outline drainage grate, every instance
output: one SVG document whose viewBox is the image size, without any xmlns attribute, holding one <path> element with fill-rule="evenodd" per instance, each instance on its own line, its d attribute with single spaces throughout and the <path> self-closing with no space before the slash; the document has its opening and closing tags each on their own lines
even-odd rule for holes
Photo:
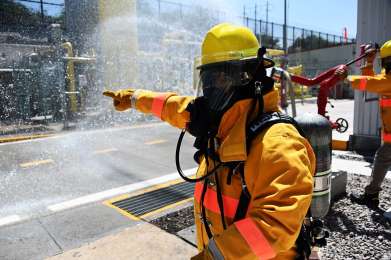
<svg viewBox="0 0 391 260">
<path fill-rule="evenodd" d="M 159 209 L 192 197 L 194 192 L 194 183 L 183 182 L 174 185 L 156 190 L 149 192 L 125 199 L 114 202 L 112 205 L 120 209 L 129 213 L 134 216 L 139 217 Z"/>
</svg>

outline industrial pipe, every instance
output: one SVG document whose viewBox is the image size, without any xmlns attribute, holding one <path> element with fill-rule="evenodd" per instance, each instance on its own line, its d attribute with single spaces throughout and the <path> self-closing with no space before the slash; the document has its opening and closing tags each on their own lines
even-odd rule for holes
<svg viewBox="0 0 391 260">
<path fill-rule="evenodd" d="M 68 80 L 68 89 L 70 102 L 70 111 L 73 112 L 77 112 L 77 105 L 76 90 L 75 77 L 74 60 L 70 59 L 68 61 L 67 59 L 66 72 L 66 77 Z M 74 56 L 72 44 L 70 42 L 66 42 L 62 44 L 62 47 L 66 50 L 67 54 L 67 58 L 71 58 Z"/>
</svg>

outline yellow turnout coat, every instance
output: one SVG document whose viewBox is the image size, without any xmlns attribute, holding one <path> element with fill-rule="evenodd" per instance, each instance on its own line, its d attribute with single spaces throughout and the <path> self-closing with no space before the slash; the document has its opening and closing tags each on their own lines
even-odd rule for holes
<svg viewBox="0 0 391 260">
<path fill-rule="evenodd" d="M 213 234 L 213 239 L 209 240 L 203 223 L 200 217 L 201 213 L 200 198 L 204 183 L 200 182 L 195 185 L 194 204 L 195 223 L 197 230 L 197 243 L 200 254 L 193 259 L 293 259 L 295 255 L 295 242 L 300 230 L 304 218 L 310 205 L 313 189 L 313 175 L 315 171 L 315 158 L 312 148 L 305 138 L 300 135 L 293 125 L 282 123 L 278 123 L 265 130 L 253 140 L 248 153 L 246 146 L 246 124 L 253 115 L 249 115 L 252 103 L 251 99 L 238 101 L 223 115 L 218 132 L 219 145 L 217 152 L 222 162 L 244 161 L 244 176 L 251 198 L 248 210 L 245 218 L 233 224 L 233 218 L 235 214 L 242 189 L 240 174 L 234 174 L 230 182 L 227 178 L 229 169 L 224 167 L 219 170 L 219 182 L 222 192 L 225 220 L 228 229 L 223 229 L 220 213 L 217 202 L 215 181 L 212 177 L 205 193 L 204 205 L 206 209 L 206 216 Z M 135 90 L 131 98 L 131 106 L 144 113 L 152 113 L 174 126 L 180 128 L 185 128 L 190 119 L 189 112 L 185 110 L 188 104 L 194 97 L 178 96 L 174 93 L 160 93 L 143 90 Z M 264 96 L 265 112 L 278 111 L 278 90 L 273 90 Z M 206 164 L 203 158 L 197 172 L 198 177 L 206 173 Z M 210 170 L 214 167 L 213 163 L 209 163 Z"/>
</svg>

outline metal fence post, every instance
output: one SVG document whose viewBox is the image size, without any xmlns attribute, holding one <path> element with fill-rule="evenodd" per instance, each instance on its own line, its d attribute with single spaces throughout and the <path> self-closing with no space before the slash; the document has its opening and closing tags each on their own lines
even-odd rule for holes
<svg viewBox="0 0 391 260">
<path fill-rule="evenodd" d="M 326 40 L 326 46 L 329 47 L 329 35 L 330 34 L 326 33 L 326 38 L 327 42 Z"/>
<path fill-rule="evenodd" d="M 260 25 L 258 26 L 260 26 L 259 35 L 259 41 L 261 44 L 262 45 L 263 45 L 262 40 L 262 20 L 259 20 Z"/>
<path fill-rule="evenodd" d="M 272 31 L 271 36 L 271 48 L 274 48 L 274 24 L 272 21 L 271 26 L 271 33 Z"/>
<path fill-rule="evenodd" d="M 295 28 L 293 25 L 292 30 L 292 49 L 294 49 L 295 37 Z M 289 48 L 288 49 L 289 51 Z"/>
<path fill-rule="evenodd" d="M 310 49 L 313 49 L 313 32 L 311 29 L 310 34 Z"/>
<path fill-rule="evenodd" d="M 321 48 L 321 32 L 319 32 L 318 35 L 318 48 Z"/>
</svg>

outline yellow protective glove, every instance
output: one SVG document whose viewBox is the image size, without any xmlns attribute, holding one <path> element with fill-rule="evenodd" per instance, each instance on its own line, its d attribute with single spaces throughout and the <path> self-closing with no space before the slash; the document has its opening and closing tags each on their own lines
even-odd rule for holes
<svg viewBox="0 0 391 260">
<path fill-rule="evenodd" d="M 131 98 L 134 93 L 135 90 L 133 89 L 122 89 L 124 90 L 113 91 L 107 90 L 103 92 L 103 95 L 113 98 L 113 104 L 116 110 L 121 111 L 127 110 L 127 109 L 131 108 Z"/>
</svg>

